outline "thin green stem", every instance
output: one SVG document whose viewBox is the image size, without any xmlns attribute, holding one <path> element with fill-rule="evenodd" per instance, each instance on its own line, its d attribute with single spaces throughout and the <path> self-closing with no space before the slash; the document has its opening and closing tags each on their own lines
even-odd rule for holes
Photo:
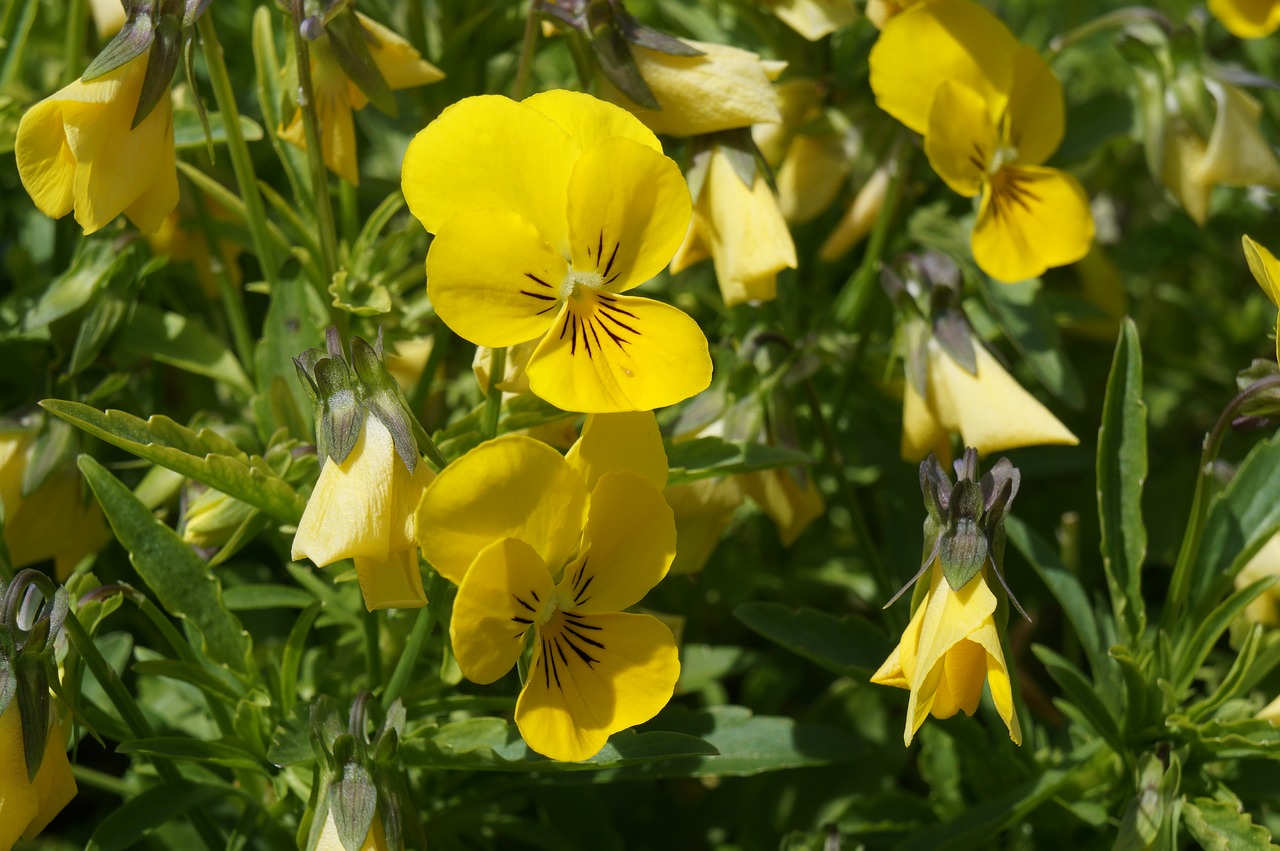
<svg viewBox="0 0 1280 851">
<path fill-rule="evenodd" d="M 373 688 L 382 681 L 382 663 L 380 643 L 379 612 L 375 610 L 368 613 L 363 620 L 366 661 L 370 684 Z"/>
<path fill-rule="evenodd" d="M 1175 28 L 1166 16 L 1154 9 L 1140 6 L 1133 6 L 1110 11 L 1072 30 L 1052 39 L 1048 47 L 1050 54 L 1055 54 L 1072 45 L 1108 29 L 1126 27 L 1139 22 L 1151 23 L 1163 31 L 1167 36 L 1173 34 Z"/>
<path fill-rule="evenodd" d="M 896 212 L 907 169 L 906 157 L 902 155 L 903 141 L 901 136 L 890 154 L 892 172 L 887 190 L 871 234 L 862 262 L 836 298 L 835 303 L 836 318 L 840 325 L 861 333 L 877 297 L 881 291 L 877 280 L 890 226 Z"/>
<path fill-rule="evenodd" d="M 530 0 L 529 8 L 527 13 L 520 55 L 512 92 L 512 98 L 516 100 L 522 100 L 526 95 L 531 74 L 532 61 L 540 31 L 538 19 L 538 12 L 541 6 L 541 0 Z"/>
<path fill-rule="evenodd" d="M 491 439 L 497 435 L 502 399 L 502 392 L 498 386 L 503 380 L 506 364 L 507 349 L 501 347 L 493 349 L 489 372 L 489 382 L 487 390 L 487 396 L 481 424 L 481 433 L 485 439 Z"/>
<path fill-rule="evenodd" d="M 229 261 L 223 249 L 222 242 L 218 237 L 202 193 L 192 185 L 190 195 L 193 199 L 198 221 L 207 243 L 210 257 L 217 260 L 210 265 L 217 284 L 230 327 L 234 346 L 243 367 L 251 373 L 254 363 L 254 344 L 248 321 L 242 293 L 231 279 Z"/>
<path fill-rule="evenodd" d="M 210 12 L 200 16 L 198 23 L 203 52 L 215 99 L 225 129 L 227 146 L 240 193 L 245 206 L 251 240 L 265 279 L 274 292 L 278 283 L 278 266 L 268 230 L 264 204 L 259 190 L 250 152 L 241 130 L 234 90 L 227 69 L 222 48 Z"/>
<path fill-rule="evenodd" d="M 30 32 L 34 24 L 37 9 L 39 4 L 37 0 L 25 0 L 14 34 L 7 46 L 3 64 L 0 68 L 0 91 L 8 88 L 20 64 Z"/>
<path fill-rule="evenodd" d="M 358 197 L 356 187 L 345 180 L 339 179 L 338 184 L 342 233 L 342 238 L 350 246 L 354 244 L 359 233 Z"/>
<path fill-rule="evenodd" d="M 432 337 L 432 347 L 422 372 L 410 393 L 408 400 L 411 412 L 416 418 L 420 418 L 423 407 L 430 394 L 439 366 L 444 360 L 452 336 L 447 326 L 437 318 Z"/>
<path fill-rule="evenodd" d="M 320 265 L 325 289 L 331 284 L 338 267 L 337 239 L 332 202 L 328 187 L 328 173 L 324 160 L 319 121 L 311 73 L 310 52 L 307 41 L 300 32 L 304 17 L 303 0 L 296 0 L 292 3 L 293 25 L 289 33 L 294 46 L 298 80 L 298 105 L 302 113 L 306 143 L 306 154 L 309 166 L 313 203 L 315 207 L 321 250 Z M 345 321 L 336 323 L 341 331 Z"/>
<path fill-rule="evenodd" d="M 403 693 L 411 677 L 419 656 L 437 621 L 444 602 L 444 579 L 433 571 L 428 581 L 426 590 L 429 601 L 428 605 L 419 610 L 404 649 L 398 660 L 382 697 L 382 706 L 384 710 L 389 708 Z"/>
<path fill-rule="evenodd" d="M 154 737 L 154 731 L 134 699 L 118 676 L 98 650 L 91 637 L 85 630 L 74 613 L 68 613 L 64 627 L 69 640 L 95 677 L 133 735 L 140 739 Z M 192 811 L 191 820 L 206 846 L 213 851 L 220 851 L 225 846 L 220 830 L 210 816 L 200 807 Z M 170 762 L 159 758 L 151 760 L 157 772 L 164 783 L 178 783 L 183 779 L 177 768 Z"/>
<path fill-rule="evenodd" d="M 72 773 L 78 784 L 110 793 L 126 800 L 135 797 L 140 791 L 137 785 L 110 774 L 78 764 L 72 764 Z"/>
<path fill-rule="evenodd" d="M 69 0 L 67 7 L 67 20 L 64 44 L 64 67 L 62 75 L 63 85 L 67 85 L 79 77 L 84 57 L 86 24 L 85 15 L 86 0 Z"/>
</svg>

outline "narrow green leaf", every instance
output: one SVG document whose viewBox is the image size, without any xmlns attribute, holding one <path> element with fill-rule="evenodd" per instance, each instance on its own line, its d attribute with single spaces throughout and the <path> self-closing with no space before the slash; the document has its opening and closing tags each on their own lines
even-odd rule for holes
<svg viewBox="0 0 1280 851">
<path fill-rule="evenodd" d="M 141 676 L 162 677 L 188 683 L 198 688 L 211 698 L 234 706 L 242 697 L 243 693 L 205 668 L 190 663 L 172 659 L 154 659 L 135 662 L 133 666 L 134 671 Z"/>
<path fill-rule="evenodd" d="M 1038 296 L 1043 288 L 1039 278 L 1012 284 L 991 282 L 980 276 L 984 283 L 982 290 L 986 302 L 1000 326 L 1042 384 L 1071 408 L 1082 408 L 1085 402 L 1084 392 L 1076 373 L 1066 356 L 1053 314 L 1045 299 Z"/>
<path fill-rule="evenodd" d="M 129 553 L 132 564 L 168 613 L 186 621 L 202 634 L 205 656 L 242 676 L 248 676 L 252 670 L 250 638 L 237 619 L 223 605 L 220 584 L 200 558 L 178 535 L 162 523 L 122 484 L 92 457 L 82 454 L 78 463 L 116 536 Z"/>
<path fill-rule="evenodd" d="M 1042 645 L 1033 645 L 1032 650 L 1054 680 L 1063 690 L 1067 699 L 1074 703 L 1096 732 L 1120 755 L 1126 752 L 1117 721 L 1095 693 L 1095 686 L 1078 669 L 1062 656 Z"/>
<path fill-rule="evenodd" d="M 264 583 L 256 583 L 226 587 L 223 593 L 225 605 L 233 611 L 243 611 L 285 608 L 305 608 L 315 601 L 315 597 L 306 591 L 292 586 Z"/>
<path fill-rule="evenodd" d="M 1176 674 L 1174 685 L 1179 692 L 1189 687 L 1196 673 L 1218 640 L 1250 603 L 1270 587 L 1276 580 L 1268 575 L 1234 592 L 1197 625 L 1189 640 L 1175 649 Z"/>
<path fill-rule="evenodd" d="M 264 460 L 256 456 L 246 456 L 228 442 L 207 430 L 196 433 L 163 416 L 154 416 L 145 421 L 121 411 L 101 411 L 79 403 L 61 400 L 45 400 L 40 403 L 46 410 L 106 442 L 235 497 L 286 523 L 296 523 L 301 517 L 307 503 L 293 488 L 273 473 Z"/>
<path fill-rule="evenodd" d="M 1108 380 L 1097 452 L 1098 503 L 1104 565 L 1117 623 L 1125 635 L 1138 636 L 1144 628 L 1146 616 L 1141 591 L 1141 569 L 1146 553 L 1147 539 L 1141 511 L 1142 490 L 1148 471 L 1146 437 L 1146 407 L 1142 400 L 1142 357 L 1136 328 L 1130 318 L 1123 322 Z"/>
<path fill-rule="evenodd" d="M 136 845 L 157 828 L 177 818 L 190 809 L 211 801 L 243 793 L 228 785 L 211 783 L 197 783 L 185 780 L 157 785 L 128 800 L 110 811 L 97 827 L 86 846 L 86 851 L 123 851 Z"/>
<path fill-rule="evenodd" d="M 253 385 L 229 348 L 199 322 L 171 312 L 163 312 L 146 304 L 137 304 L 129 324 L 120 332 L 119 345 L 141 356 L 149 356 L 156 360 L 190 372 L 224 382 L 247 396 L 254 392 Z"/>
<path fill-rule="evenodd" d="M 235 769 L 255 771 L 264 774 L 268 774 L 268 766 L 250 751 L 244 748 L 224 742 L 206 741 L 183 736 L 158 736 L 123 742 L 116 750 L 121 753 L 178 761 L 187 761 Z"/>
<path fill-rule="evenodd" d="M 810 466 L 814 460 L 807 454 L 794 450 L 741 440 L 727 440 L 717 437 L 705 437 L 692 440 L 668 443 L 666 447 L 670 469 L 668 486 L 674 486 L 706 477 L 754 472 L 781 467 Z"/>
<path fill-rule="evenodd" d="M 884 661 L 892 649 L 892 643 L 881 630 L 863 618 L 853 615 L 840 618 L 812 609 L 794 610 L 778 603 L 762 602 L 748 602 L 734 608 L 734 617 L 754 631 L 785 648 L 835 673 L 848 676 L 858 676 L 876 670 Z"/>
<path fill-rule="evenodd" d="M 1185 801 L 1182 810 L 1183 822 L 1191 834 L 1205 851 L 1266 851 L 1277 847 L 1271 840 L 1270 832 L 1262 826 L 1254 823 L 1249 813 L 1242 811 L 1238 805 L 1208 798 L 1197 798 Z"/>
<path fill-rule="evenodd" d="M 22 319 L 22 327 L 28 331 L 41 328 L 80 309 L 117 274 L 126 267 L 132 256 L 131 249 L 118 250 L 111 239 L 86 239 L 81 241 L 69 268 L 45 287 L 38 300 Z"/>
<path fill-rule="evenodd" d="M 173 116 L 175 150 L 205 149 L 207 142 L 204 128 L 195 109 L 174 109 Z M 227 127 L 222 115 L 217 112 L 210 112 L 205 114 L 209 123 L 209 140 L 214 144 L 225 144 L 227 140 Z M 263 130 L 261 126 L 245 116 L 239 116 L 240 131 L 246 141 L 259 141 L 263 136 Z"/>
</svg>

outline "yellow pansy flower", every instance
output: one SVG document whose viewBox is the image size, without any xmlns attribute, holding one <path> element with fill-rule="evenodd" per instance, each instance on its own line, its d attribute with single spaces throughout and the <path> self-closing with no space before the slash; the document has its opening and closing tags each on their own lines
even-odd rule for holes
<svg viewBox="0 0 1280 851">
<path fill-rule="evenodd" d="M 1280 306 L 1280 263 L 1268 249 L 1254 241 L 1246 235 L 1242 237 L 1244 251 L 1249 268 L 1256 281 L 1273 304 Z M 1280 362 L 1280 315 L 1278 315 L 1276 329 L 1277 338 L 1276 343 L 1277 361 Z"/>
<path fill-rule="evenodd" d="M 857 7 L 852 0 L 766 0 L 767 4 L 774 15 L 809 41 L 816 41 L 857 19 Z"/>
<path fill-rule="evenodd" d="M 918 461 L 933 452 L 943 459 L 950 459 L 950 433 L 959 432 L 965 446 L 972 446 L 982 455 L 1018 447 L 1052 444 L 1076 445 L 1079 441 L 1058 419 L 1020 385 L 980 343 L 975 340 L 976 375 L 970 373 L 950 356 L 934 338 L 926 343 L 927 387 L 922 395 L 909 378 L 905 384 L 901 452 L 905 460 Z"/>
<path fill-rule="evenodd" d="M 935 559 L 930 571 L 930 585 L 897 646 L 871 678 L 871 682 L 911 690 L 903 741 L 908 746 L 928 715 L 945 719 L 960 711 L 972 716 L 980 700 L 984 683 L 989 683 L 994 703 L 1015 744 L 1021 744 L 1022 734 L 1014 707 L 1010 678 L 994 617 L 998 600 L 988 585 L 986 566 L 958 591 L 953 590 L 944 577 L 940 562 Z"/>
<path fill-rule="evenodd" d="M 1208 9 L 1230 32 L 1240 38 L 1255 39 L 1271 35 L 1280 25 L 1280 3 L 1275 0 L 1208 0 Z"/>
<path fill-rule="evenodd" d="M 416 608 L 426 603 L 418 562 L 414 528 L 414 509 L 434 473 L 420 460 L 411 473 L 397 453 L 391 432 L 374 413 L 367 413 L 355 446 L 341 464 L 327 456 L 292 543 L 292 559 L 309 558 L 320 567 L 348 557 L 353 559 L 367 609 Z"/>
<path fill-rule="evenodd" d="M 703 53 L 699 56 L 675 56 L 636 45 L 630 47 L 637 69 L 662 108 L 658 110 L 647 109 L 633 102 L 604 79 L 600 81 L 601 95 L 633 113 L 654 132 L 679 137 L 699 135 L 781 120 L 772 83 L 786 67 L 786 62 L 764 60 L 753 52 L 727 45 L 681 40 Z"/>
<path fill-rule="evenodd" d="M 1095 229 L 1085 192 L 1072 175 L 1040 165 L 1057 149 L 1064 131 L 1065 110 L 1061 87 L 1044 60 L 1031 48 L 1020 46 L 1000 21 L 971 0 L 937 0 L 910 8 L 887 23 L 870 56 L 871 84 L 879 105 L 910 128 L 924 134 L 926 154 L 935 170 L 953 190 L 967 197 L 981 196 L 971 241 L 975 262 L 994 279 L 1013 282 L 1039 276 L 1048 268 L 1075 262 L 1088 253 Z"/>
<path fill-rule="evenodd" d="M 533 659 L 515 710 L 515 721 L 530 749 L 554 759 L 579 762 L 599 752 L 611 734 L 651 719 L 670 699 L 680 670 L 675 640 L 667 626 L 653 616 L 627 613 L 668 571 L 675 553 L 676 531 L 672 513 L 660 492 L 667 475 L 666 457 L 652 412 L 588 416 L 581 438 L 564 457 L 545 444 L 524 436 L 505 436 L 484 443 L 444 469 L 424 495 L 417 515 L 424 555 L 444 577 L 459 585 L 449 630 L 458 664 L 466 678 L 482 684 L 496 681 L 513 667 L 532 636 Z"/>
<path fill-rule="evenodd" d="M 141 93 L 151 49 L 91 82 L 75 81 L 27 110 L 19 124 L 14 151 L 21 182 L 40 211 L 55 219 L 72 212 L 86 234 L 94 233 L 123 213 L 143 232 L 154 230 L 178 204 L 179 192 L 176 172 L 172 106 L 167 93 L 136 128 L 131 126 Z"/>
<path fill-rule="evenodd" d="M 626 111 L 581 93 L 551 91 L 517 102 L 498 96 L 470 97 L 450 107 L 413 139 L 404 158 L 403 189 L 411 211 L 434 236 L 426 260 L 429 298 L 441 319 L 461 336 L 480 346 L 501 347 L 541 339 L 526 365 L 531 392 L 563 410 L 593 412 L 648 410 L 673 404 L 704 390 L 711 380 L 711 362 L 706 338 L 693 320 L 673 306 L 622 294 L 650 279 L 668 263 L 689 228 L 691 201 L 679 168 L 663 154 L 655 136 Z"/>
<path fill-rule="evenodd" d="M 21 838 L 31 840 L 43 830 L 48 824 L 76 795 L 77 789 L 65 748 L 66 739 L 56 718 L 52 719 L 43 757 L 34 780 L 30 780 L 24 753 L 22 722 L 17 699 L 13 698 L 0 715 L 0 848 L 9 849 Z"/>
<path fill-rule="evenodd" d="M 797 258 L 793 240 L 772 190 L 757 168 L 749 188 L 734 169 L 728 154 L 718 144 L 713 147 L 707 172 L 686 237 L 671 263 L 671 272 L 675 274 L 710 255 L 715 266 L 717 280 L 726 306 L 732 306 L 750 301 L 767 301 L 775 298 L 777 273 L 785 268 L 797 268 Z"/>
<path fill-rule="evenodd" d="M 368 98 L 343 70 L 328 43 L 327 34 L 310 43 L 312 86 L 316 103 L 324 162 L 328 168 L 353 185 L 359 185 L 359 177 L 353 111 L 361 109 L 369 102 Z M 391 89 L 411 88 L 436 82 L 444 78 L 443 72 L 422 58 L 416 49 L 397 33 L 357 12 L 356 16 L 367 35 L 371 54 L 378 71 Z M 301 148 L 306 149 L 305 133 L 302 112 L 299 107 L 287 124 L 281 124 L 277 131 L 279 137 Z"/>
</svg>

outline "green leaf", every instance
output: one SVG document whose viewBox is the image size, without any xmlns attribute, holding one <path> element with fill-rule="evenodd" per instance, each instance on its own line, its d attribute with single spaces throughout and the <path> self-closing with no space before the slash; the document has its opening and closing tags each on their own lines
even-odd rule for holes
<svg viewBox="0 0 1280 851">
<path fill-rule="evenodd" d="M 99 824 L 85 847 L 86 851 L 121 851 L 135 846 L 155 829 L 177 818 L 190 809 L 211 801 L 243 793 L 228 785 L 211 783 L 198 783 L 183 780 L 166 782 L 153 787 L 113 808 Z"/>
<path fill-rule="evenodd" d="M 268 583 L 255 583 L 228 587 L 223 590 L 224 604 L 232 611 L 243 611 L 285 608 L 305 608 L 315 601 L 315 597 L 306 591 L 295 587 Z"/>
<path fill-rule="evenodd" d="M 254 771 L 264 774 L 268 774 L 268 766 L 250 751 L 239 746 L 217 741 L 206 741 L 183 736 L 159 736 L 122 742 L 116 750 L 121 753 L 177 761 L 187 761 L 233 769 Z"/>
<path fill-rule="evenodd" d="M 1221 636 L 1252 601 L 1274 584 L 1275 577 L 1266 576 L 1234 592 L 1205 618 L 1197 621 L 1195 630 L 1185 644 L 1178 646 L 1175 651 L 1176 676 L 1173 685 L 1180 692 L 1188 688 L 1200 667 Z"/>
<path fill-rule="evenodd" d="M 1148 472 L 1146 437 L 1146 407 L 1142 400 L 1142 357 L 1136 328 L 1130 318 L 1123 321 L 1108 380 L 1097 452 L 1098 503 L 1104 565 L 1118 627 L 1128 636 L 1137 636 L 1144 630 L 1146 616 L 1141 591 L 1141 570 L 1146 552 L 1147 539 L 1141 511 L 1142 488 Z"/>
<path fill-rule="evenodd" d="M 112 278 L 126 268 L 134 253 L 130 249 L 118 250 L 111 239 L 86 239 L 80 241 L 78 250 L 68 270 L 45 287 L 38 300 L 25 314 L 21 325 L 28 331 L 43 327 L 82 308 L 96 292 L 106 287 Z"/>
<path fill-rule="evenodd" d="M 175 150 L 205 149 L 206 143 L 205 130 L 195 109 L 174 109 L 173 114 Z M 225 144 L 227 140 L 227 131 L 226 124 L 220 112 L 206 113 L 209 124 L 209 141 L 215 144 Z M 263 138 L 263 128 L 247 117 L 238 116 L 241 133 L 246 141 L 257 141 Z"/>
<path fill-rule="evenodd" d="M 1065 658 L 1043 645 L 1033 645 L 1032 651 L 1045 667 L 1052 678 L 1063 690 L 1067 699 L 1074 703 L 1098 735 L 1105 739 L 1118 754 L 1127 753 L 1117 722 L 1095 692 L 1095 686 L 1073 665 Z"/>
<path fill-rule="evenodd" d="M 835 673 L 847 676 L 859 676 L 877 669 L 890 654 L 893 644 L 880 629 L 861 617 L 850 615 L 840 618 L 812 609 L 793 610 L 781 604 L 768 602 L 748 602 L 734 608 L 734 617 L 754 631 L 785 648 Z"/>
<path fill-rule="evenodd" d="M 242 691 L 203 667 L 187 662 L 171 659 L 151 659 L 135 662 L 133 666 L 134 671 L 141 676 L 163 677 L 194 685 L 211 698 L 234 706 L 243 696 Z"/>
<path fill-rule="evenodd" d="M 261 457 L 244 455 L 232 444 L 209 430 L 196 433 L 163 416 L 156 415 L 145 421 L 121 411 L 102 412 L 88 406 L 64 400 L 44 400 L 40 404 L 48 411 L 106 442 L 235 497 L 286 523 L 298 523 L 307 503 L 293 488 L 277 476 Z"/>
<path fill-rule="evenodd" d="M 813 459 L 804 452 L 742 440 L 727 440 L 717 437 L 704 437 L 691 440 L 667 443 L 666 448 L 670 470 L 667 486 L 675 486 L 706 477 L 755 472 L 779 467 L 806 466 L 813 464 Z"/>
<path fill-rule="evenodd" d="M 1043 286 L 1038 278 L 1010 285 L 991 281 L 979 275 L 984 284 L 982 291 L 995 319 L 1041 383 L 1071 408 L 1083 408 L 1085 401 L 1083 389 L 1072 365 L 1066 358 L 1055 320 L 1045 299 L 1039 296 Z"/>
<path fill-rule="evenodd" d="M 238 620 L 223 605 L 220 584 L 200 558 L 175 532 L 164 525 L 122 484 L 92 457 L 81 455 L 78 463 L 116 536 L 130 554 L 130 560 L 166 611 L 190 624 L 202 634 L 205 656 L 246 678 L 253 669 L 250 638 Z"/>
<path fill-rule="evenodd" d="M 1261 825 L 1254 824 L 1249 813 L 1242 811 L 1237 804 L 1206 798 L 1197 798 L 1184 802 L 1182 810 L 1183 822 L 1191 834 L 1205 851 L 1263 851 L 1278 847 L 1270 841 L 1270 832 Z"/>
<path fill-rule="evenodd" d="M 138 304 L 129 323 L 121 332 L 119 342 L 122 348 L 193 373 L 221 381 L 248 396 L 253 394 L 254 388 L 235 356 L 222 340 L 211 333 L 199 322 L 171 312 L 163 312 L 146 304 Z"/>
</svg>

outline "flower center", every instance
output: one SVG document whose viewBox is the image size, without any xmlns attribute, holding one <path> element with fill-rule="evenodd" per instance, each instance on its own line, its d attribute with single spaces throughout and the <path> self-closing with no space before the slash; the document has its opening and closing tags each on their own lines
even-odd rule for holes
<svg viewBox="0 0 1280 851">
<path fill-rule="evenodd" d="M 996 148 L 987 167 L 988 174 L 994 175 L 1001 171 L 1005 166 L 1016 162 L 1018 157 L 1018 152 L 1017 148 L 1010 145 L 1001 145 Z"/>
<path fill-rule="evenodd" d="M 597 270 L 593 269 L 589 271 L 584 270 L 580 271 L 570 268 L 561 285 L 560 298 L 564 299 L 576 295 L 579 288 L 584 287 L 590 290 L 598 290 L 604 285 L 604 276 Z"/>
</svg>

